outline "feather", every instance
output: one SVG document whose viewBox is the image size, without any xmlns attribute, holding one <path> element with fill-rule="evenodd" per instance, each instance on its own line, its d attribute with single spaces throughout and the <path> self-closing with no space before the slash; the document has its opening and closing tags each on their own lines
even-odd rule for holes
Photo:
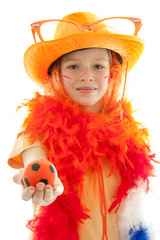
<svg viewBox="0 0 160 240">
<path fill-rule="evenodd" d="M 141 180 L 137 181 L 137 186 L 129 190 L 125 199 L 123 199 L 120 207 L 118 211 L 119 220 L 118 225 L 120 240 L 128 239 L 128 235 L 130 232 L 131 239 L 139 239 L 143 238 L 149 240 L 159 240 L 160 238 L 159 215 L 160 217 L 160 203 L 159 205 L 160 197 L 160 192 L 159 188 L 156 184 L 154 178 L 149 178 L 149 183 Z M 140 238 L 135 238 L 138 236 L 144 236 Z"/>
<path fill-rule="evenodd" d="M 151 163 L 153 157 L 150 153 L 150 147 L 148 141 L 148 131 L 135 121 L 132 115 L 133 113 L 130 102 L 124 101 L 121 108 L 118 102 L 109 114 L 84 113 L 68 104 L 63 105 L 60 101 L 55 100 L 53 96 L 41 95 L 37 92 L 34 98 L 24 104 L 28 109 L 28 115 L 24 122 L 23 127 L 26 133 L 30 133 L 30 141 L 33 142 L 37 137 L 41 140 L 48 152 L 48 158 L 54 164 L 57 169 L 59 177 L 62 181 L 65 189 L 64 193 L 65 197 L 72 193 L 74 197 L 75 205 L 79 211 L 75 216 L 75 223 L 74 234 L 76 235 L 77 222 L 86 218 L 86 212 L 82 207 L 79 199 L 75 197 L 77 194 L 75 186 L 78 184 L 82 185 L 84 176 L 90 168 L 96 171 L 105 159 L 109 162 L 111 167 L 109 176 L 113 174 L 118 169 L 121 179 L 121 183 L 113 197 L 113 201 L 108 212 L 110 212 L 115 208 L 118 210 L 122 200 L 127 196 L 129 190 L 137 186 L 136 182 L 138 178 L 146 181 L 149 176 L 154 176 L 154 169 Z M 53 225 L 57 228 L 55 217 L 52 216 L 55 211 L 58 216 L 58 212 L 64 214 L 64 221 L 60 228 L 66 231 L 71 231 L 69 225 L 66 229 L 66 224 L 69 224 L 71 218 L 74 214 L 76 208 L 72 208 L 70 202 L 74 203 L 70 197 L 67 203 L 70 209 L 66 208 L 60 200 L 50 205 L 39 214 L 34 220 L 29 222 L 28 227 L 34 226 L 34 231 L 47 231 L 41 226 L 40 222 L 45 222 L 41 219 L 46 219 L 44 215 L 50 214 L 50 220 L 46 223 L 45 228 L 51 227 L 53 220 Z M 67 215 L 58 209 L 63 207 L 67 211 Z M 71 233 L 67 233 L 70 239 L 72 239 Z M 55 236 L 55 240 L 60 238 Z M 123 119 L 122 116 L 122 108 L 123 110 Z"/>
<path fill-rule="evenodd" d="M 128 240 L 151 240 L 151 238 L 150 238 L 148 233 L 148 229 L 146 227 L 145 229 L 140 226 L 140 229 L 139 230 L 135 230 L 135 232 L 132 228 L 130 232 L 131 238 Z"/>
<path fill-rule="evenodd" d="M 84 214 L 82 209 L 80 205 L 80 201 L 74 193 L 73 193 L 66 196 L 64 195 L 60 196 L 55 202 L 47 207 L 41 207 L 40 212 L 32 221 L 28 221 L 27 227 L 32 231 L 34 232 L 34 239 L 49 240 L 61 239 L 72 240 L 78 239 L 78 235 L 77 230 L 78 224 L 89 217 L 87 214 Z M 69 210 L 72 209 L 72 211 Z M 49 212 L 48 210 L 49 207 Z"/>
</svg>

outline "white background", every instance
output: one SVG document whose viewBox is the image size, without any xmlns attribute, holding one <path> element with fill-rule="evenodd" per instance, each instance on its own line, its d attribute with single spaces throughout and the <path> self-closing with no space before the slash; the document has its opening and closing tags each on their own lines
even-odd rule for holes
<svg viewBox="0 0 160 240">
<path fill-rule="evenodd" d="M 141 58 L 135 68 L 129 73 L 128 78 L 130 84 L 129 94 L 135 108 L 141 108 L 134 116 L 145 124 L 151 133 L 151 142 L 153 150 L 157 152 L 157 159 L 160 154 L 160 143 L 159 139 L 160 129 L 159 125 L 160 119 L 159 109 L 160 97 L 160 78 L 159 74 L 160 68 L 160 32 L 159 1 L 137 0 L 132 1 L 128 0 L 101 0 L 95 1 L 85 0 L 73 1 L 69 0 L 65 1 L 60 0 L 56 1 L 52 0 L 6 0 L 0 2 L 0 57 L 1 61 L 0 68 L 0 102 L 1 106 L 0 123 L 0 141 L 1 151 L 0 174 L 1 193 L 0 196 L 0 220 L 1 218 L 0 232 L 4 240 L 12 239 L 21 240 L 27 240 L 29 232 L 25 227 L 27 220 L 32 218 L 32 211 L 31 202 L 23 202 L 21 199 L 21 190 L 19 186 L 12 183 L 12 177 L 17 171 L 10 168 L 7 164 L 7 159 L 11 149 L 19 127 L 24 117 L 22 113 L 15 114 L 15 109 L 24 99 L 32 97 L 33 92 L 40 89 L 28 78 L 23 66 L 23 55 L 26 48 L 33 44 L 32 35 L 30 29 L 30 23 L 40 20 L 52 18 L 60 18 L 72 12 L 83 11 L 90 11 L 102 18 L 113 16 L 131 16 L 143 18 L 143 25 L 140 35 L 145 39 L 146 43 L 145 50 Z"/>
</svg>

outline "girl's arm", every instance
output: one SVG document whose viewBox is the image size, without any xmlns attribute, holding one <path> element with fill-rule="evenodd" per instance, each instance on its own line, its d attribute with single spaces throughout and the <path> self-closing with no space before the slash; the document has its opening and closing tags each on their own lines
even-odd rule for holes
<svg viewBox="0 0 160 240">
<path fill-rule="evenodd" d="M 28 149 L 23 152 L 22 152 L 21 156 L 22 155 L 23 162 L 25 167 L 26 167 L 26 165 L 32 161 L 39 159 L 47 159 L 47 156 L 45 151 L 43 147 L 38 146 L 36 147 L 32 147 Z"/>
<path fill-rule="evenodd" d="M 22 169 L 20 169 L 17 174 L 13 177 L 13 181 L 18 184 L 21 184 L 22 186 L 22 199 L 25 201 L 32 199 L 32 203 L 36 205 L 41 205 L 45 206 L 51 204 L 57 197 L 63 193 L 64 188 L 59 178 L 57 177 L 56 181 L 53 187 L 50 185 L 45 185 L 45 184 L 41 182 L 36 185 L 36 188 L 31 186 L 29 187 L 25 187 L 22 181 L 23 171 L 24 173 L 24 168 Z M 21 154 L 23 159 L 24 165 L 25 166 L 30 162 L 39 159 L 46 159 L 47 162 L 47 156 L 45 150 L 44 151 L 43 147 L 33 147 L 26 150 Z"/>
</svg>

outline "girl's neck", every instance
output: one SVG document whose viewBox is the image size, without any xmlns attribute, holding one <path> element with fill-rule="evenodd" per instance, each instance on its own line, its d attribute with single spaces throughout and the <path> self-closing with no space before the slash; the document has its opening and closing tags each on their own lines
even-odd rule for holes
<svg viewBox="0 0 160 240">
<path fill-rule="evenodd" d="M 95 104 L 90 106 L 81 106 L 82 111 L 85 112 L 89 112 L 87 113 L 91 112 L 96 113 L 100 113 L 101 111 L 101 103 L 99 102 Z"/>
</svg>

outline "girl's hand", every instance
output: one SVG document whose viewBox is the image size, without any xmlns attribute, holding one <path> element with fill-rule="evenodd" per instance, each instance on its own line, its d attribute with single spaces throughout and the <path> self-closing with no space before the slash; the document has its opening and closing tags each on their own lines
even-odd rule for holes
<svg viewBox="0 0 160 240">
<path fill-rule="evenodd" d="M 36 187 L 31 186 L 29 187 L 24 186 L 22 178 L 24 170 L 24 168 L 23 168 L 19 170 L 15 176 L 14 174 L 13 181 L 17 184 L 23 185 L 22 186 L 22 199 L 25 201 L 32 199 L 32 203 L 36 205 L 39 205 L 46 206 L 50 204 L 55 201 L 56 198 L 63 193 L 64 188 L 59 178 L 57 176 L 55 183 L 53 187 L 50 185 L 45 185 L 45 184 L 41 182 L 36 185 Z"/>
</svg>

